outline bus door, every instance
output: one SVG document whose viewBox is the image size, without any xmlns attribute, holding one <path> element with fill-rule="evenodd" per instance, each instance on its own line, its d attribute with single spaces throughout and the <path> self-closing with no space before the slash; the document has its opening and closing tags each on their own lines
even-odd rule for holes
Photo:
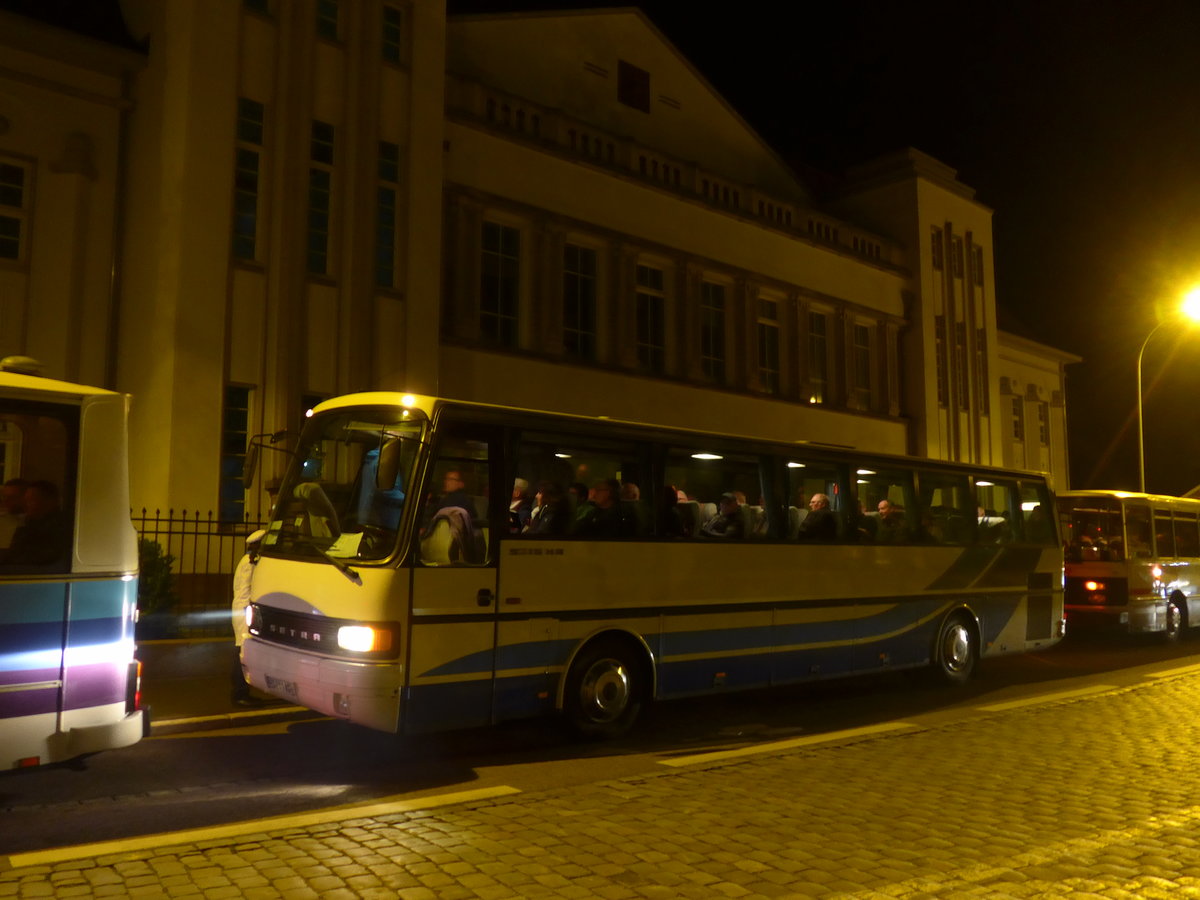
<svg viewBox="0 0 1200 900">
<path fill-rule="evenodd" d="M 491 723 L 495 669 L 497 597 L 497 529 L 500 500 L 507 498 L 491 469 L 500 461 L 498 428 L 451 421 L 440 428 L 434 452 L 426 472 L 413 555 L 411 631 L 404 730 L 411 732 L 474 726 Z"/>
</svg>

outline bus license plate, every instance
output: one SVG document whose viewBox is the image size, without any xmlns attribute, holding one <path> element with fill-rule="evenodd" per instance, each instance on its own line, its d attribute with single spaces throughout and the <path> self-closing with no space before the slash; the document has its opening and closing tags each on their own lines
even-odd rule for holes
<svg viewBox="0 0 1200 900">
<path fill-rule="evenodd" d="M 299 700 L 298 689 L 296 683 L 268 675 L 266 677 L 267 688 L 277 694 L 282 694 L 292 699 Z"/>
</svg>

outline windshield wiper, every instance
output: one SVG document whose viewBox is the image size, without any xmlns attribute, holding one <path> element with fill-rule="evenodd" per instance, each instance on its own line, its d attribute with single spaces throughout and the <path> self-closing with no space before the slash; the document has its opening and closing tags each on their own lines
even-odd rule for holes
<svg viewBox="0 0 1200 900">
<path fill-rule="evenodd" d="M 355 570 L 338 558 L 333 556 L 323 549 L 314 545 L 310 545 L 330 563 L 336 567 L 340 572 L 356 585 L 361 586 L 362 582 L 361 578 Z"/>
</svg>

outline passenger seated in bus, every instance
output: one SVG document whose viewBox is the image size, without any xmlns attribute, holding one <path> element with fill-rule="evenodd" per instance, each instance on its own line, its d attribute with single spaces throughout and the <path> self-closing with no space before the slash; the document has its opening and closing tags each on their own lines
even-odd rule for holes
<svg viewBox="0 0 1200 900">
<path fill-rule="evenodd" d="M 510 533 L 520 533 L 528 524 L 533 508 L 533 502 L 529 490 L 529 483 L 526 479 L 518 477 L 514 481 L 509 507 Z"/>
<path fill-rule="evenodd" d="M 569 523 L 570 511 L 559 486 L 553 482 L 546 481 L 540 483 L 535 494 L 535 505 L 531 513 L 530 519 L 525 529 L 524 534 L 549 536 L 565 534 Z"/>
<path fill-rule="evenodd" d="M 620 510 L 630 534 L 634 536 L 643 536 L 650 532 L 650 511 L 640 497 L 640 489 L 636 483 L 626 481 L 620 485 Z"/>
<path fill-rule="evenodd" d="M 590 491 L 583 482 L 574 482 L 568 488 L 568 502 L 571 515 L 569 530 L 573 532 L 582 520 L 590 515 L 595 503 L 590 498 Z"/>
<path fill-rule="evenodd" d="M 797 536 L 800 541 L 831 541 L 837 538 L 837 524 L 835 516 L 830 507 L 828 496 L 823 493 L 815 493 L 810 499 L 808 512 L 799 523 Z"/>
<path fill-rule="evenodd" d="M 731 492 L 721 494 L 718 514 L 705 523 L 700 531 L 704 537 L 739 540 L 746 538 L 748 534 L 747 519 L 744 506 L 738 503 L 736 495 Z"/>
<path fill-rule="evenodd" d="M 673 537 L 680 537 L 691 536 L 685 527 L 684 513 L 681 507 L 680 491 L 673 485 L 666 485 L 663 490 L 662 502 L 660 508 L 657 532 L 660 536 Z M 686 502 L 686 494 L 683 501 Z"/>
<path fill-rule="evenodd" d="M 878 503 L 878 514 L 876 540 L 885 543 L 897 543 L 906 541 L 909 537 L 909 532 L 905 517 L 904 509 L 885 498 Z"/>
<path fill-rule="evenodd" d="M 626 536 L 631 531 L 622 513 L 619 504 L 620 483 L 614 479 L 603 479 L 596 482 L 589 493 L 593 498 L 590 508 L 580 507 L 586 511 L 584 517 L 576 516 L 576 533 L 582 536 L 609 538 Z"/>
<path fill-rule="evenodd" d="M 466 482 L 461 471 L 457 467 L 446 471 L 443 476 L 443 490 L 440 498 L 434 501 L 429 513 L 430 519 L 443 509 L 454 507 L 462 508 L 473 514 L 475 506 L 473 498 L 466 492 Z"/>
<path fill-rule="evenodd" d="M 1006 543 L 1010 538 L 1010 532 L 1008 520 L 992 511 L 980 506 L 977 509 L 978 541 L 985 543 Z"/>
<path fill-rule="evenodd" d="M 59 507 L 60 500 L 57 487 L 49 481 L 37 480 L 29 483 L 25 488 L 23 495 L 24 520 L 14 533 L 11 543 L 4 557 L 4 563 L 15 566 L 50 566 L 65 562 L 68 548 L 69 530 L 67 522 Z"/>
</svg>

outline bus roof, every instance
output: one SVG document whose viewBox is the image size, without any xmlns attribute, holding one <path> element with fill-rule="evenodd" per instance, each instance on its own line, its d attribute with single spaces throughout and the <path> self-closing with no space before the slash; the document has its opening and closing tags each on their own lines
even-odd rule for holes
<svg viewBox="0 0 1200 900">
<path fill-rule="evenodd" d="M 1181 503 L 1200 506 L 1200 500 L 1193 498 L 1118 490 L 1096 489 L 1092 490 L 1075 490 L 1056 492 L 1056 496 L 1061 499 L 1084 498 L 1104 498 L 1118 500 L 1145 500 L 1149 502 L 1168 503 Z"/>
<path fill-rule="evenodd" d="M 936 465 L 975 471 L 1004 472 L 1013 476 L 1033 477 L 1046 482 L 1051 481 L 1048 473 L 921 457 L 903 456 L 858 448 L 852 446 L 805 440 L 789 442 L 757 437 L 752 435 L 729 435 L 677 426 L 671 426 L 606 416 L 593 416 L 547 410 L 539 410 L 411 393 L 377 391 L 347 394 L 325 400 L 313 407 L 312 413 L 361 406 L 389 406 L 421 410 L 431 421 L 438 406 L 450 406 L 546 416 L 577 421 L 655 430 L 715 438 L 739 438 L 780 446 L 793 446 L 800 450 L 861 453 L 877 459 L 893 459 L 900 463 L 928 462 Z"/>
<path fill-rule="evenodd" d="M 112 395 L 118 393 L 106 389 L 46 378 L 41 376 L 24 374 L 0 370 L 0 392 L 11 397 L 21 397 L 31 399 L 46 399 L 49 395 L 61 399 L 70 398 L 80 400 L 87 396 Z"/>
</svg>

